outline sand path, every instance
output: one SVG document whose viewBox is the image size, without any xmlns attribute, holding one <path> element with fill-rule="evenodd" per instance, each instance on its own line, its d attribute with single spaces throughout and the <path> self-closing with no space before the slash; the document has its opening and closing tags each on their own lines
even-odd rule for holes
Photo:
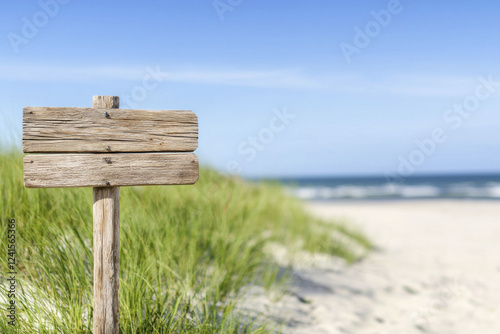
<svg viewBox="0 0 500 334">
<path fill-rule="evenodd" d="M 268 312 L 278 321 L 286 321 L 283 333 L 334 333 L 379 334 L 434 333 L 445 334 L 478 333 L 483 334 L 500 333 L 500 202 L 488 201 L 441 201 L 357 202 L 313 203 L 308 205 L 314 214 L 327 218 L 345 218 L 363 229 L 381 249 L 360 263 L 349 267 L 340 266 L 334 262 L 315 268 L 304 268 L 297 271 L 291 294 L 286 296 L 276 306 L 267 305 Z"/>
</svg>

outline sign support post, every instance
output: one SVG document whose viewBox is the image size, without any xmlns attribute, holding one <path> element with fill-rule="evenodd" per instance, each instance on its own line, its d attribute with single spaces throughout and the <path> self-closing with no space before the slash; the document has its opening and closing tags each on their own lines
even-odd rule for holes
<svg viewBox="0 0 500 334">
<path fill-rule="evenodd" d="M 93 333 L 98 334 L 119 334 L 119 230 L 120 222 L 119 218 L 120 204 L 120 187 L 93 187 L 93 234 L 94 256 L 94 286 Z M 115 96 L 93 96 L 93 108 L 102 109 L 119 108 L 119 98 Z"/>
</svg>

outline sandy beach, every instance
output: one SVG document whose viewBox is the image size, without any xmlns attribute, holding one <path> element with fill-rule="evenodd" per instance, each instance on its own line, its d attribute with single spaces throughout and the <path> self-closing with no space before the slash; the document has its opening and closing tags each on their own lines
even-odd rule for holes
<svg viewBox="0 0 500 334">
<path fill-rule="evenodd" d="M 282 324 L 283 333 L 368 333 L 372 334 L 431 333 L 447 334 L 474 333 L 500 333 L 500 201 L 435 200 L 433 201 L 327 202 L 308 203 L 308 207 L 313 214 L 330 219 L 344 219 L 364 230 L 379 248 L 364 260 L 351 266 L 343 265 L 333 258 L 323 259 L 315 265 L 305 265 L 295 270 L 291 291 L 277 303 L 260 299 L 261 310 L 272 316 L 277 324 Z"/>
</svg>

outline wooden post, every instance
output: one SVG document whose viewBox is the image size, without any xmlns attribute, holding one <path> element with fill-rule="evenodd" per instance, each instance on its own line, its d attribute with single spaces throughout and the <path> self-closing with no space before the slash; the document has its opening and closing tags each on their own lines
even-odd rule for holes
<svg viewBox="0 0 500 334">
<path fill-rule="evenodd" d="M 120 187 L 93 187 L 93 234 L 94 256 L 94 291 L 93 334 L 119 334 L 119 300 L 118 296 L 119 288 L 119 213 L 120 209 L 119 196 Z M 119 98 L 115 96 L 93 96 L 93 108 L 119 108 Z"/>
</svg>

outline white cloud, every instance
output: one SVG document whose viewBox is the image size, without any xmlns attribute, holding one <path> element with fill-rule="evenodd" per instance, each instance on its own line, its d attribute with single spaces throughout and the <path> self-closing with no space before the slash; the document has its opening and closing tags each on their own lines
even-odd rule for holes
<svg viewBox="0 0 500 334">
<path fill-rule="evenodd" d="M 246 70 L 200 70 L 178 71 L 171 71 L 163 78 L 168 81 L 193 83 L 202 84 L 217 84 L 237 86 L 265 87 L 284 88 L 292 88 L 317 89 L 321 88 L 320 83 L 297 72 L 292 70 L 276 70 L 266 71 L 262 70 L 258 71 Z"/>
<path fill-rule="evenodd" d="M 390 95 L 453 97 L 458 97 L 470 94 L 478 83 L 479 77 L 441 76 L 409 73 L 403 74 L 390 74 L 375 76 L 345 74 L 313 75 L 294 69 L 262 70 L 243 70 L 194 68 L 187 70 L 171 70 L 160 66 L 161 76 L 165 81 L 201 84 L 273 88 L 285 88 L 328 91 L 339 93 Z M 62 66 L 0 66 L 0 80 L 11 81 L 41 81 L 89 82 L 107 80 L 123 80 L 138 81 L 142 80 L 146 73 L 146 67 L 100 66 L 74 67 Z M 154 69 L 158 65 L 149 65 Z"/>
<path fill-rule="evenodd" d="M 196 69 L 171 71 L 159 65 L 150 65 L 154 70 L 159 66 L 162 73 L 160 75 L 165 81 L 193 83 L 198 84 L 215 84 L 239 86 L 299 88 L 320 88 L 318 82 L 293 70 L 230 70 L 226 69 L 216 70 Z M 136 67 L 101 66 L 85 67 L 30 66 L 0 66 L 0 80 L 17 81 L 58 81 L 85 82 L 97 80 L 128 80 L 132 81 L 141 80 L 147 72 L 146 68 Z"/>
</svg>

